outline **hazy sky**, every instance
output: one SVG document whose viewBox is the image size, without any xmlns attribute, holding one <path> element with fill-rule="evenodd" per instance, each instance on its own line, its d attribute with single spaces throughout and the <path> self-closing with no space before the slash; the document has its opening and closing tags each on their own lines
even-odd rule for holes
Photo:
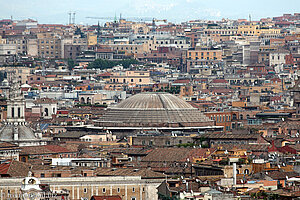
<svg viewBox="0 0 300 200">
<path fill-rule="evenodd" d="M 108 17 L 114 17 L 116 13 L 118 17 L 121 12 L 124 18 L 129 17 L 148 17 L 162 19 L 167 19 L 173 22 L 177 22 L 194 19 L 209 19 L 216 20 L 224 18 L 236 19 L 241 18 L 247 18 L 251 13 L 253 20 L 256 20 L 265 17 L 281 16 L 284 13 L 289 13 L 300 12 L 300 0 L 213 0 L 8 0 L 10 1 L 0 0 L 0 18 L 5 18 L 22 19 L 30 18 L 38 20 L 41 23 L 60 23 L 67 24 L 68 20 L 68 11 L 76 11 L 76 23 L 91 24 L 96 24 L 97 20 L 86 19 L 87 16 Z"/>
</svg>

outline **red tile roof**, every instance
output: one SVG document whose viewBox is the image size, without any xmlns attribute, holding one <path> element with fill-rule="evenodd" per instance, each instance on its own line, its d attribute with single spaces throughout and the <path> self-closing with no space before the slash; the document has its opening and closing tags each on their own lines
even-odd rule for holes
<svg viewBox="0 0 300 200">
<path fill-rule="evenodd" d="M 0 174 L 8 174 L 8 170 L 10 165 L 9 163 L 2 163 L 4 164 L 0 164 Z"/>
<path fill-rule="evenodd" d="M 90 199 L 95 200 L 122 200 L 122 198 L 118 195 L 113 195 L 109 196 L 92 196 L 92 198 Z"/>
<path fill-rule="evenodd" d="M 184 80 L 175 80 L 174 83 L 189 83 L 191 81 L 187 79 Z"/>
<path fill-rule="evenodd" d="M 48 154 L 65 153 L 71 153 L 75 151 L 73 151 L 58 145 L 46 145 L 44 146 L 28 146 L 22 147 L 21 153 L 20 153 L 21 155 L 40 154 Z"/>
<path fill-rule="evenodd" d="M 214 83 L 228 83 L 228 81 L 223 79 L 215 79 L 211 82 Z"/>
</svg>

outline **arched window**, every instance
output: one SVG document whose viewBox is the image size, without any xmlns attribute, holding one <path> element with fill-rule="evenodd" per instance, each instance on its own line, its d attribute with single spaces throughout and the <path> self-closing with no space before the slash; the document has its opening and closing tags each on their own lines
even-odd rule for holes
<svg viewBox="0 0 300 200">
<path fill-rule="evenodd" d="M 87 99 L 87 104 L 91 104 L 91 100 L 88 96 Z"/>
<path fill-rule="evenodd" d="M 49 116 L 49 112 L 48 108 L 45 108 L 45 116 Z"/>
<path fill-rule="evenodd" d="M 239 174 L 239 170 L 237 168 L 236 170 L 236 174 Z"/>
<path fill-rule="evenodd" d="M 247 169 L 245 169 L 244 172 L 244 174 L 249 174 L 249 170 Z"/>
<path fill-rule="evenodd" d="M 244 115 L 240 114 L 240 120 L 243 120 L 243 116 Z"/>
<path fill-rule="evenodd" d="M 237 115 L 235 114 L 233 114 L 232 119 L 235 120 L 237 119 Z"/>
</svg>

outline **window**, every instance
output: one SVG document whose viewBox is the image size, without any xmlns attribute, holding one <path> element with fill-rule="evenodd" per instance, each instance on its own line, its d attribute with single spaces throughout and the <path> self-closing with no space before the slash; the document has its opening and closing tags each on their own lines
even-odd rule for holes
<svg viewBox="0 0 300 200">
<path fill-rule="evenodd" d="M 232 119 L 235 120 L 237 119 L 236 113 L 235 115 L 234 113 Z"/>
<path fill-rule="evenodd" d="M 87 188 L 84 188 L 84 193 L 87 193 Z"/>
<path fill-rule="evenodd" d="M 135 192 L 135 188 L 133 186 L 132 191 L 133 192 Z"/>
<path fill-rule="evenodd" d="M 12 118 L 14 118 L 14 108 L 12 108 L 11 111 Z"/>
<path fill-rule="evenodd" d="M 45 177 L 45 174 L 43 173 L 41 173 L 40 177 L 43 178 Z"/>
<path fill-rule="evenodd" d="M 106 188 L 103 188 L 102 191 L 104 193 L 106 193 Z"/>
<path fill-rule="evenodd" d="M 120 188 L 117 188 L 117 192 L 120 193 Z"/>
<path fill-rule="evenodd" d="M 48 108 L 45 108 L 45 116 L 49 116 L 49 113 Z"/>
<path fill-rule="evenodd" d="M 131 197 L 131 200 L 136 200 L 136 197 Z"/>
<path fill-rule="evenodd" d="M 21 116 L 21 108 L 19 106 L 18 111 L 18 118 L 22 117 Z"/>
</svg>

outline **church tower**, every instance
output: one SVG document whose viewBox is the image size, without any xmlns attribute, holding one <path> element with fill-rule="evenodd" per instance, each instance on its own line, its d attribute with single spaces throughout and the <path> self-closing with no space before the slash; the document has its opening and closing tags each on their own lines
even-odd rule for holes
<svg viewBox="0 0 300 200">
<path fill-rule="evenodd" d="M 11 84 L 8 102 L 7 103 L 7 122 L 10 123 L 24 124 L 25 122 L 25 101 L 21 93 L 20 84 L 17 78 L 13 75 L 12 74 L 13 78 Z M 12 73 L 14 72 L 9 72 Z"/>
<path fill-rule="evenodd" d="M 42 139 L 42 133 L 38 130 L 34 130 L 29 126 L 25 120 L 25 100 L 21 92 L 20 83 L 18 79 L 15 75 L 14 71 L 10 71 L 11 75 L 12 79 L 11 78 L 10 85 L 9 98 L 7 102 L 7 119 L 2 125 L 0 132 L 0 141 L 5 142 L 11 142 L 19 145 L 20 146 L 30 146 L 45 145 L 46 141 Z"/>
</svg>

